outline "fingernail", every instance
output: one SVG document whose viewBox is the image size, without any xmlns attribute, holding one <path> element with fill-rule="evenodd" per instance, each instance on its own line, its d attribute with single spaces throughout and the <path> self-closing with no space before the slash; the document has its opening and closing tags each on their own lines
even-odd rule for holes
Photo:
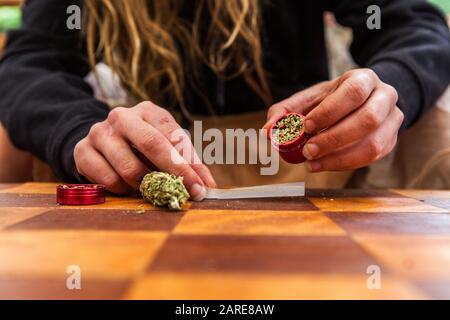
<svg viewBox="0 0 450 320">
<path fill-rule="evenodd" d="M 319 147 L 315 144 L 307 144 L 303 149 L 303 155 L 309 160 L 313 160 L 319 153 Z"/>
<path fill-rule="evenodd" d="M 205 187 L 199 184 L 194 184 L 191 189 L 191 196 L 192 200 L 197 201 L 203 201 L 206 195 L 206 191 Z"/>
<path fill-rule="evenodd" d="M 321 168 L 321 164 L 319 162 L 315 161 L 308 161 L 307 164 L 307 166 L 310 172 L 316 172 L 320 170 Z"/>
<path fill-rule="evenodd" d="M 313 120 L 306 120 L 305 123 L 305 131 L 308 133 L 313 133 L 316 129 L 316 125 Z"/>
</svg>

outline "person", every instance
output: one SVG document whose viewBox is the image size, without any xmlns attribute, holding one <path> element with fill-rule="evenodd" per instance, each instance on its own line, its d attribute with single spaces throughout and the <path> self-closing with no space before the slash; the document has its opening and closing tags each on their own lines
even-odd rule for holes
<svg viewBox="0 0 450 320">
<path fill-rule="evenodd" d="M 435 7 L 424 0 L 361 1 L 339 0 L 296 1 L 292 0 L 263 1 L 257 0 L 136 0 L 132 1 L 110 0 L 28 0 L 23 7 L 23 27 L 9 34 L 5 53 L 0 65 L 0 119 L 12 143 L 19 148 L 30 152 L 48 164 L 59 179 L 66 181 L 101 183 L 114 193 L 124 194 L 136 189 L 149 167 L 181 176 L 194 200 L 204 199 L 206 187 L 216 186 L 214 177 L 204 164 L 193 162 L 179 154 L 179 161 L 172 161 L 173 154 L 177 154 L 171 134 L 177 129 L 187 127 L 196 115 L 213 116 L 217 118 L 267 110 L 266 129 L 278 117 L 287 112 L 298 112 L 306 115 L 305 130 L 314 134 L 303 150 L 311 172 L 337 171 L 364 167 L 384 157 L 394 148 L 400 131 L 410 127 L 420 119 L 444 91 L 450 82 L 450 37 L 445 18 Z M 360 68 L 352 70 L 333 80 L 328 80 L 327 53 L 324 38 L 323 12 L 332 12 L 339 23 L 353 29 L 352 56 Z M 112 108 L 94 97 L 92 89 L 83 78 L 100 62 L 106 63 L 120 80 L 132 106 Z M 81 30 L 68 27 L 68 6 L 82 7 L 84 18 Z M 381 29 L 368 27 L 367 8 L 376 4 L 380 9 Z"/>
</svg>

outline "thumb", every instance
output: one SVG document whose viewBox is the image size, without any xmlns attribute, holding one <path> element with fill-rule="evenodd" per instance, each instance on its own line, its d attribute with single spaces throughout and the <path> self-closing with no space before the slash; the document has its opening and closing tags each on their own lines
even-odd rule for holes
<svg viewBox="0 0 450 320">
<path fill-rule="evenodd" d="M 325 81 L 327 82 L 322 82 L 297 93 L 290 97 L 275 104 L 269 108 L 267 116 L 267 121 L 263 128 L 264 129 L 269 130 L 272 124 L 280 117 L 287 113 L 294 112 L 306 115 L 323 100 L 329 93 L 333 91 L 334 85 L 334 81 Z"/>
</svg>

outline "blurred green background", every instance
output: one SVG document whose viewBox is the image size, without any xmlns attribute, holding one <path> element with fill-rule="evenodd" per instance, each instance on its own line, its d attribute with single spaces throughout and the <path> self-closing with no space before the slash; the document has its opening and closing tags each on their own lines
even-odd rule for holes
<svg viewBox="0 0 450 320">
<path fill-rule="evenodd" d="M 1 6 L 0 9 L 0 32 L 3 31 L 16 28 L 20 26 L 21 18 L 21 12 L 19 8 L 15 7 Z"/>
<path fill-rule="evenodd" d="M 430 2 L 435 4 L 442 8 L 447 14 L 450 14 L 450 0 L 430 0 Z"/>
</svg>

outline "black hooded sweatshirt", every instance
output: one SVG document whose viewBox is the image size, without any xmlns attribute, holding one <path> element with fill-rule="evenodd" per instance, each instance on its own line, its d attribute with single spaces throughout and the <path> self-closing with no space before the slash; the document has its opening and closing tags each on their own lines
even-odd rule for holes
<svg viewBox="0 0 450 320">
<path fill-rule="evenodd" d="M 399 93 L 399 106 L 405 114 L 404 129 L 414 124 L 445 90 L 450 81 L 450 34 L 444 16 L 432 5 L 423 0 L 275 0 L 263 5 L 263 43 L 264 65 L 274 99 L 278 101 L 329 77 L 324 32 L 323 14 L 327 11 L 332 12 L 340 24 L 353 29 L 352 57 L 359 66 L 373 69 L 383 81 L 393 86 Z M 80 30 L 69 30 L 66 26 L 68 5 L 84 5 L 82 0 L 28 0 L 23 9 L 23 24 L 21 28 L 9 33 L 6 50 L 0 64 L 0 119 L 9 134 L 11 140 L 17 147 L 29 151 L 48 163 L 58 178 L 67 181 L 78 182 L 81 178 L 76 171 L 73 155 L 75 145 L 87 135 L 92 125 L 105 119 L 109 111 L 108 106 L 94 98 L 92 90 L 83 78 L 90 72 Z M 265 109 L 264 104 L 241 78 L 225 81 L 218 80 L 211 71 L 205 70 L 204 77 L 208 86 L 204 88 L 204 93 L 215 105 L 217 115 L 242 113 Z M 188 87 L 185 93 L 187 104 L 193 113 L 204 114 L 208 112 L 204 100 Z M 381 8 L 381 30 L 367 28 L 367 7 L 375 4 Z"/>
</svg>

